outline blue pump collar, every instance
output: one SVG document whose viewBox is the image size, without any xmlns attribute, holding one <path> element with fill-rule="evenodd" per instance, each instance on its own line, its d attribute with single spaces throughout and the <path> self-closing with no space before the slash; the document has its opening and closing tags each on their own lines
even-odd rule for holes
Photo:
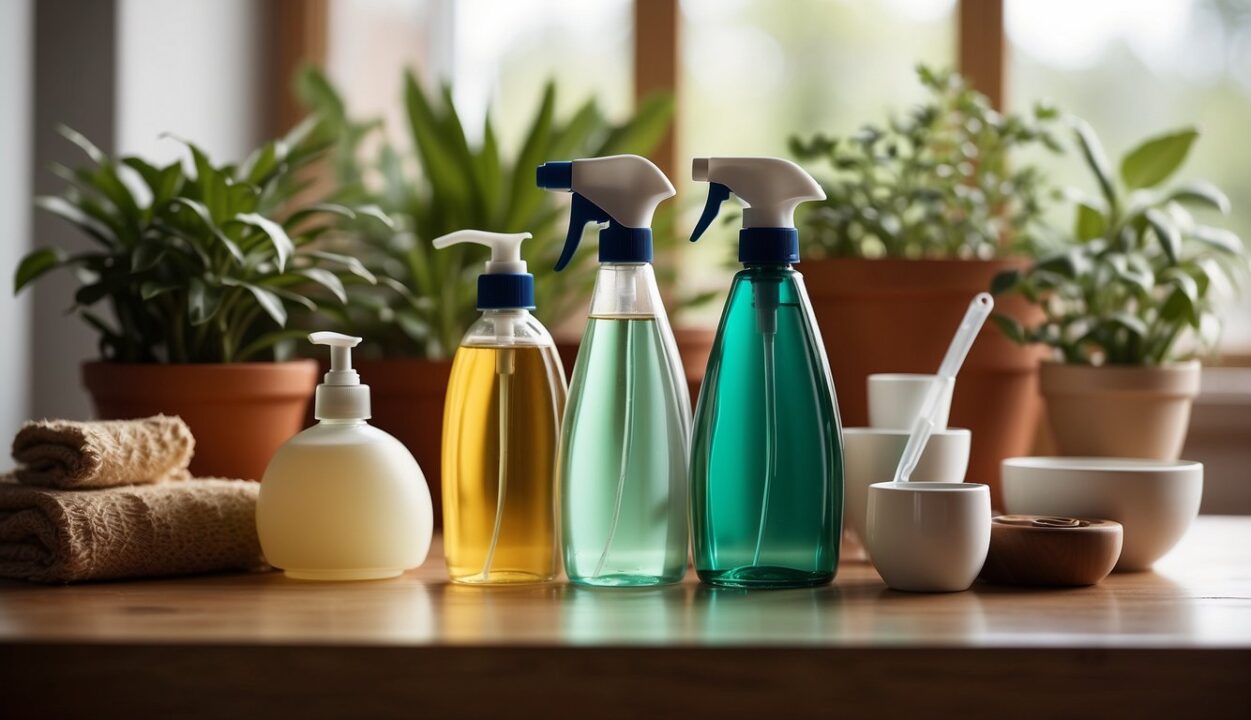
<svg viewBox="0 0 1251 720">
<path fill-rule="evenodd" d="M 798 263 L 800 259 L 799 252 L 798 232 L 796 228 L 745 228 L 740 230 L 738 259 L 741 264 L 764 264 L 773 265 Z"/>
<path fill-rule="evenodd" d="M 484 273 L 478 276 L 478 297 L 477 310 L 522 309 L 534 310 L 535 306 L 534 276 L 529 273 Z"/>
</svg>

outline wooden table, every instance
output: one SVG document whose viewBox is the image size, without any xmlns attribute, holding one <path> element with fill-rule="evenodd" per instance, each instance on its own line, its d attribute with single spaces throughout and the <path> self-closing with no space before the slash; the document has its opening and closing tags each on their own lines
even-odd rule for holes
<svg viewBox="0 0 1251 720">
<path fill-rule="evenodd" d="M 77 716 L 93 710 L 133 717 L 290 716 L 304 718 L 393 715 L 414 718 L 560 715 L 573 713 L 592 718 L 715 714 L 721 717 L 848 717 L 942 711 L 971 717 L 1062 717 L 1101 712 L 1107 717 L 1251 717 L 1251 518 L 1201 517 L 1181 544 L 1150 573 L 1115 575 L 1094 588 L 1035 591 L 979 585 L 967 593 L 918 596 L 888 591 L 868 564 L 844 563 L 833 586 L 814 590 L 744 592 L 712 589 L 694 582 L 653 590 L 590 590 L 564 585 L 492 589 L 448 585 L 437 546 L 427 566 L 396 580 L 353 584 L 314 584 L 289 581 L 277 573 L 59 587 L 0 584 L 0 718 Z"/>
</svg>

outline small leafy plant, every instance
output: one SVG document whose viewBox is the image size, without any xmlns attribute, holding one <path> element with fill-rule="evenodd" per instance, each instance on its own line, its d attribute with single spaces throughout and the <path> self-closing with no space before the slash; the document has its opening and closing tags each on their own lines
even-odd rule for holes
<svg viewBox="0 0 1251 720">
<path fill-rule="evenodd" d="M 1161 187 L 1182 165 L 1199 134 L 1195 128 L 1181 128 L 1145 140 L 1122 159 L 1117 180 L 1095 133 L 1081 120 L 1073 120 L 1077 144 L 1099 190 L 1098 198 L 1070 192 L 1076 208 L 1070 245 L 1062 251 L 1041 259 L 1027 270 L 1002 272 L 994 281 L 992 292 L 1015 292 L 1043 308 L 1046 317 L 1037 327 L 1023 327 L 1008 317 L 994 316 L 1005 336 L 1019 343 L 1042 343 L 1055 349 L 1067 364 L 1159 365 L 1183 356 L 1191 350 L 1212 346 L 1220 334 L 1220 325 L 1213 311 L 1213 299 L 1219 289 L 1235 287 L 1246 269 L 1247 259 L 1242 241 L 1230 231 L 1197 222 L 1191 208 L 1229 213 L 1229 198 L 1208 182 L 1191 182 Z"/>
<path fill-rule="evenodd" d="M 588 294 L 596 268 L 595 253 L 582 250 L 562 273 L 551 272 L 565 237 L 565 212 L 556 194 L 537 188 L 534 169 L 545 160 L 628 153 L 645 154 L 657 145 L 669 126 L 673 101 L 666 95 L 645 100 L 631 119 L 618 125 L 606 121 L 593 98 L 564 120 L 555 116 L 556 87 L 548 82 L 518 153 L 509 158 L 498 145 L 490 112 L 485 119 L 480 142 L 469 141 L 447 85 L 432 94 L 423 89 L 410 71 L 404 75 L 404 101 L 411 149 L 401 150 L 383 141 L 375 157 L 365 157 L 366 140 L 379 122 L 351 120 L 338 92 L 320 72 L 309 68 L 299 78 L 298 91 L 306 104 L 335 123 L 339 140 L 335 164 L 339 181 L 356 199 L 381 205 L 396 222 L 396 232 L 376 227 L 361 233 L 351 251 L 397 293 L 379 294 L 349 309 L 350 323 L 386 356 L 448 357 L 477 315 L 475 278 L 487 257 L 481 250 L 459 246 L 436 251 L 430 243 L 442 234 L 465 228 L 502 232 L 531 232 L 535 236 L 523 245 L 523 253 L 535 273 L 537 314 L 544 322 L 557 321 Z"/>
<path fill-rule="evenodd" d="M 178 161 L 159 168 L 139 157 L 111 158 L 77 132 L 62 127 L 62 134 L 85 152 L 88 161 L 79 168 L 54 168 L 70 185 L 61 195 L 36 198 L 36 205 L 74 224 L 94 241 L 91 249 L 71 255 L 52 247 L 27 254 L 16 270 L 15 293 L 56 267 L 74 268 L 81 282 L 71 308 L 98 332 L 101 357 L 108 361 L 143 363 L 227 363 L 286 355 L 284 346 L 306 332 L 291 327 L 290 314 L 347 302 L 347 284 L 373 284 L 376 278 L 355 258 L 319 250 L 315 241 L 339 228 L 341 223 L 369 216 L 378 224 L 390 222 L 377 208 L 350 208 L 341 204 L 297 202 L 305 185 L 296 172 L 319 156 L 328 145 L 317 121 L 311 118 L 282 139 L 265 144 L 240 165 L 214 165 L 199 147 L 187 142 L 192 167 Z"/>
<path fill-rule="evenodd" d="M 805 237 L 816 246 L 812 249 L 831 257 L 950 258 L 987 258 L 1005 254 L 1032 254 L 1041 239 L 1036 231 L 1048 189 L 1039 169 L 1009 155 L 1036 145 L 1057 153 L 1062 148 L 1050 132 L 1057 110 L 1039 103 L 1029 116 L 999 113 L 957 73 L 917 67 L 918 78 L 929 93 L 929 99 L 905 115 L 891 119 L 886 126 L 866 125 L 849 138 L 832 138 L 820 133 L 808 141 L 792 137 L 791 152 L 802 160 L 825 160 L 833 174 L 823 183 L 828 199 L 808 205 Z"/>
</svg>

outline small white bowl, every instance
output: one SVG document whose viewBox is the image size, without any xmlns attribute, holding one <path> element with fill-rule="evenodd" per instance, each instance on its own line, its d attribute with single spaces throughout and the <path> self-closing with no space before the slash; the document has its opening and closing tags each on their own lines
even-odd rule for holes
<svg viewBox="0 0 1251 720">
<path fill-rule="evenodd" d="M 936 381 L 937 376 L 933 374 L 879 373 L 868 375 L 867 387 L 869 426 L 874 428 L 910 430 L 920 413 L 931 384 Z M 947 427 L 955 380 L 951 379 L 946 381 L 939 398 L 939 406 L 935 424 L 935 429 L 942 429 Z"/>
<path fill-rule="evenodd" d="M 1147 570 L 1180 540 L 1198 513 L 1203 486 L 1203 466 L 1199 462 L 1112 458 L 1021 457 L 1004 460 L 1002 466 L 1002 486 L 1005 509 L 1009 514 L 1047 515 L 1114 520 L 1122 524 L 1124 531 L 1123 547 L 1115 571 Z"/>
<path fill-rule="evenodd" d="M 908 439 L 909 431 L 871 428 L 845 428 L 843 432 L 844 452 L 844 516 L 846 523 L 863 545 L 866 540 L 868 489 L 871 484 L 892 481 Z M 971 434 L 968 429 L 946 429 L 933 432 L 911 477 L 913 482 L 935 482 L 958 483 L 964 480 L 970 454 Z"/>
<path fill-rule="evenodd" d="M 893 589 L 912 592 L 958 592 L 968 589 L 983 567 L 988 552 L 991 532 L 991 513 L 989 487 L 983 484 L 961 483 L 904 483 L 886 482 L 872 484 L 869 489 L 867 547 L 874 565 L 886 584 Z"/>
</svg>

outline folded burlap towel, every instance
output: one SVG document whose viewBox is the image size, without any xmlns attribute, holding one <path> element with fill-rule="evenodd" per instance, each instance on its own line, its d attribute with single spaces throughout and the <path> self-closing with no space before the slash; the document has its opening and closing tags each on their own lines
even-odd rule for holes
<svg viewBox="0 0 1251 720">
<path fill-rule="evenodd" d="M 265 568 L 255 525 L 255 508 L 259 484 L 242 480 L 196 479 L 170 484 L 128 486 L 89 491 L 35 488 L 13 482 L 11 478 L 0 478 L 0 577 L 51 583 L 179 575 L 231 570 L 249 570 Z"/>
<path fill-rule="evenodd" d="M 59 420 L 32 421 L 25 424 L 14 439 L 11 455 L 22 466 L 15 473 L 22 484 L 46 487 L 84 489 L 155 483 L 171 480 L 185 480 L 189 475 L 187 469 L 194 451 L 194 439 L 188 427 L 180 418 L 160 415 L 144 419 L 82 422 Z"/>
</svg>

